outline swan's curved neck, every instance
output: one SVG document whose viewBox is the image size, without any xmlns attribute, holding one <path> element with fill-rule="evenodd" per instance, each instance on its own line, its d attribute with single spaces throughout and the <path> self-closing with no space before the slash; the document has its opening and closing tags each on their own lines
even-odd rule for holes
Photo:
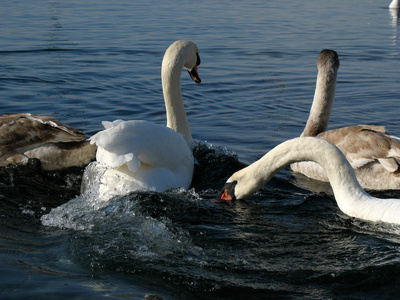
<svg viewBox="0 0 400 300">
<path fill-rule="evenodd" d="M 337 69 L 333 69 L 324 67 L 320 67 L 319 70 L 316 83 L 316 87 L 313 102 L 307 123 L 301 136 L 315 136 L 320 133 L 326 131 L 328 124 L 334 99 L 336 85 Z"/>
<path fill-rule="evenodd" d="M 371 221 L 379 221 L 400 224 L 400 199 L 381 199 L 370 196 L 363 190 L 357 180 L 353 169 L 341 151 L 332 144 L 325 140 L 311 137 L 303 137 L 290 140 L 279 145 L 265 155 L 258 161 L 248 167 L 246 173 L 255 178 L 258 183 L 258 189 L 265 185 L 272 177 L 275 173 L 291 163 L 302 161 L 313 161 L 321 165 L 326 173 L 333 190 L 335 198 L 340 209 L 347 215 L 358 218 Z"/>
<path fill-rule="evenodd" d="M 183 136 L 189 146 L 192 147 L 192 137 L 181 94 L 181 75 L 184 64 L 183 57 L 175 57 L 175 60 L 164 59 L 162 65 L 161 78 L 162 76 L 162 85 L 166 110 L 167 122 L 167 127 L 171 128 Z"/>
<path fill-rule="evenodd" d="M 337 147 L 323 139 L 307 137 L 302 138 L 298 138 L 284 142 L 273 149 L 258 161 L 258 166 L 255 166 L 253 171 L 260 178 L 267 181 L 277 172 L 291 163 L 303 161 L 313 161 L 321 165 L 325 171 L 331 185 L 340 208 L 344 207 L 351 202 L 356 200 L 362 195 L 369 196 L 361 187 L 356 178 L 354 171 L 342 153 Z"/>
</svg>

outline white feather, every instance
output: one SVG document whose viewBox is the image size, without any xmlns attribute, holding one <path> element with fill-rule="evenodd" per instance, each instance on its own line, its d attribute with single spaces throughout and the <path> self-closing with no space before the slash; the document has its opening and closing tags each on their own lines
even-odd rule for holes
<svg viewBox="0 0 400 300">
<path fill-rule="evenodd" d="M 168 48 L 164 57 L 162 69 L 162 78 L 164 97 L 167 113 L 167 123 L 172 128 L 142 120 L 133 120 L 129 121 L 117 120 L 112 122 L 104 121 L 102 123 L 105 129 L 94 135 L 90 141 L 98 146 L 96 161 L 87 168 L 82 185 L 82 192 L 97 190 L 98 196 L 101 200 L 107 200 L 116 195 L 122 195 L 136 190 L 153 191 L 164 191 L 168 189 L 181 187 L 186 189 L 190 186 L 193 174 L 194 160 L 191 147 L 192 141 L 189 125 L 183 105 L 180 88 L 180 77 L 183 66 L 190 66 L 191 75 L 199 82 L 200 80 L 197 73 L 197 65 L 199 64 L 198 49 L 196 45 L 187 41 L 177 41 Z"/>
<path fill-rule="evenodd" d="M 286 166 L 295 162 L 307 161 L 312 161 L 320 165 L 326 173 L 333 190 L 338 206 L 342 212 L 350 216 L 373 222 L 386 222 L 400 225 L 400 199 L 380 199 L 369 195 L 362 189 L 355 175 L 354 171 L 341 151 L 333 144 L 323 139 L 312 137 L 300 137 L 285 142 L 277 146 L 266 154 L 260 159 L 249 166 L 235 173 L 228 179 L 222 199 L 230 200 L 228 196 L 234 196 L 238 199 L 242 199 L 248 197 L 264 186 L 273 176 L 277 172 Z"/>
</svg>

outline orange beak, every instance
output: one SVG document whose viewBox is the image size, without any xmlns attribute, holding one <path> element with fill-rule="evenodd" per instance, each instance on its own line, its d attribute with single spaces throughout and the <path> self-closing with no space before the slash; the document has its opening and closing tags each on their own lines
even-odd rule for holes
<svg viewBox="0 0 400 300">
<path fill-rule="evenodd" d="M 197 66 L 196 66 L 190 71 L 188 70 L 189 73 L 191 78 L 193 78 L 191 79 L 197 83 L 201 83 L 201 81 L 200 77 L 198 73 Z"/>
<path fill-rule="evenodd" d="M 220 199 L 223 200 L 227 201 L 231 201 L 233 200 L 231 195 L 228 193 L 227 189 L 225 189 L 222 194 Z"/>
</svg>

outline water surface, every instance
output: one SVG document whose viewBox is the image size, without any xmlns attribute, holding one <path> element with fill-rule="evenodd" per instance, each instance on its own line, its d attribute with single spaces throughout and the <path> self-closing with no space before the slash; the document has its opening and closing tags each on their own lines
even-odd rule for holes
<svg viewBox="0 0 400 300">
<path fill-rule="evenodd" d="M 341 62 L 330 128 L 354 124 L 384 124 L 395 136 L 400 130 L 397 112 L 400 108 L 398 24 L 397 13 L 386 8 L 389 3 L 370 1 L 292 1 L 283 3 L 270 1 L 213 1 L 193 2 L 161 1 L 156 4 L 143 1 L 34 1 L 1 1 L 0 20 L 0 113 L 27 112 L 52 116 L 91 135 L 102 129 L 101 120 L 144 119 L 166 124 L 160 78 L 161 61 L 164 51 L 176 39 L 189 39 L 198 45 L 202 62 L 198 70 L 203 82 L 196 86 L 184 72 L 182 78 L 182 92 L 193 136 L 195 140 L 196 173 L 190 190 L 175 190 L 164 193 L 134 193 L 102 204 L 89 197 L 77 197 L 83 168 L 47 174 L 34 165 L 0 169 L 0 298 L 97 298 L 102 297 L 143 299 L 146 295 L 157 295 L 165 299 L 300 299 L 362 299 L 369 298 L 392 299 L 400 294 L 400 250 L 399 228 L 384 224 L 373 224 L 349 218 L 339 211 L 328 185 L 293 176 L 288 170 L 283 170 L 257 194 L 247 200 L 223 204 L 213 202 L 226 178 L 245 164 L 253 162 L 278 143 L 300 135 L 305 124 L 315 88 L 317 55 L 324 48 L 337 50 Z M 373 193 L 381 197 L 400 197 L 400 192 Z"/>
</svg>

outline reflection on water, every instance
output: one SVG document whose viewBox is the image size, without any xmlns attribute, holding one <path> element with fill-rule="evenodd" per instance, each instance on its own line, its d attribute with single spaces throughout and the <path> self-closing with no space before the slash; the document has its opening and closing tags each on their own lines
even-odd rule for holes
<svg viewBox="0 0 400 300">
<path fill-rule="evenodd" d="M 389 8 L 389 12 L 391 17 L 392 22 L 392 26 L 395 27 L 397 27 L 399 24 L 398 16 L 399 10 L 398 8 Z"/>
<path fill-rule="evenodd" d="M 393 45 L 396 46 L 398 45 L 399 27 L 399 21 L 398 17 L 399 13 L 399 8 L 389 8 L 389 12 L 391 17 L 393 29 L 393 37 L 392 35 L 393 41 Z M 397 53 L 398 55 L 398 52 Z"/>
</svg>

